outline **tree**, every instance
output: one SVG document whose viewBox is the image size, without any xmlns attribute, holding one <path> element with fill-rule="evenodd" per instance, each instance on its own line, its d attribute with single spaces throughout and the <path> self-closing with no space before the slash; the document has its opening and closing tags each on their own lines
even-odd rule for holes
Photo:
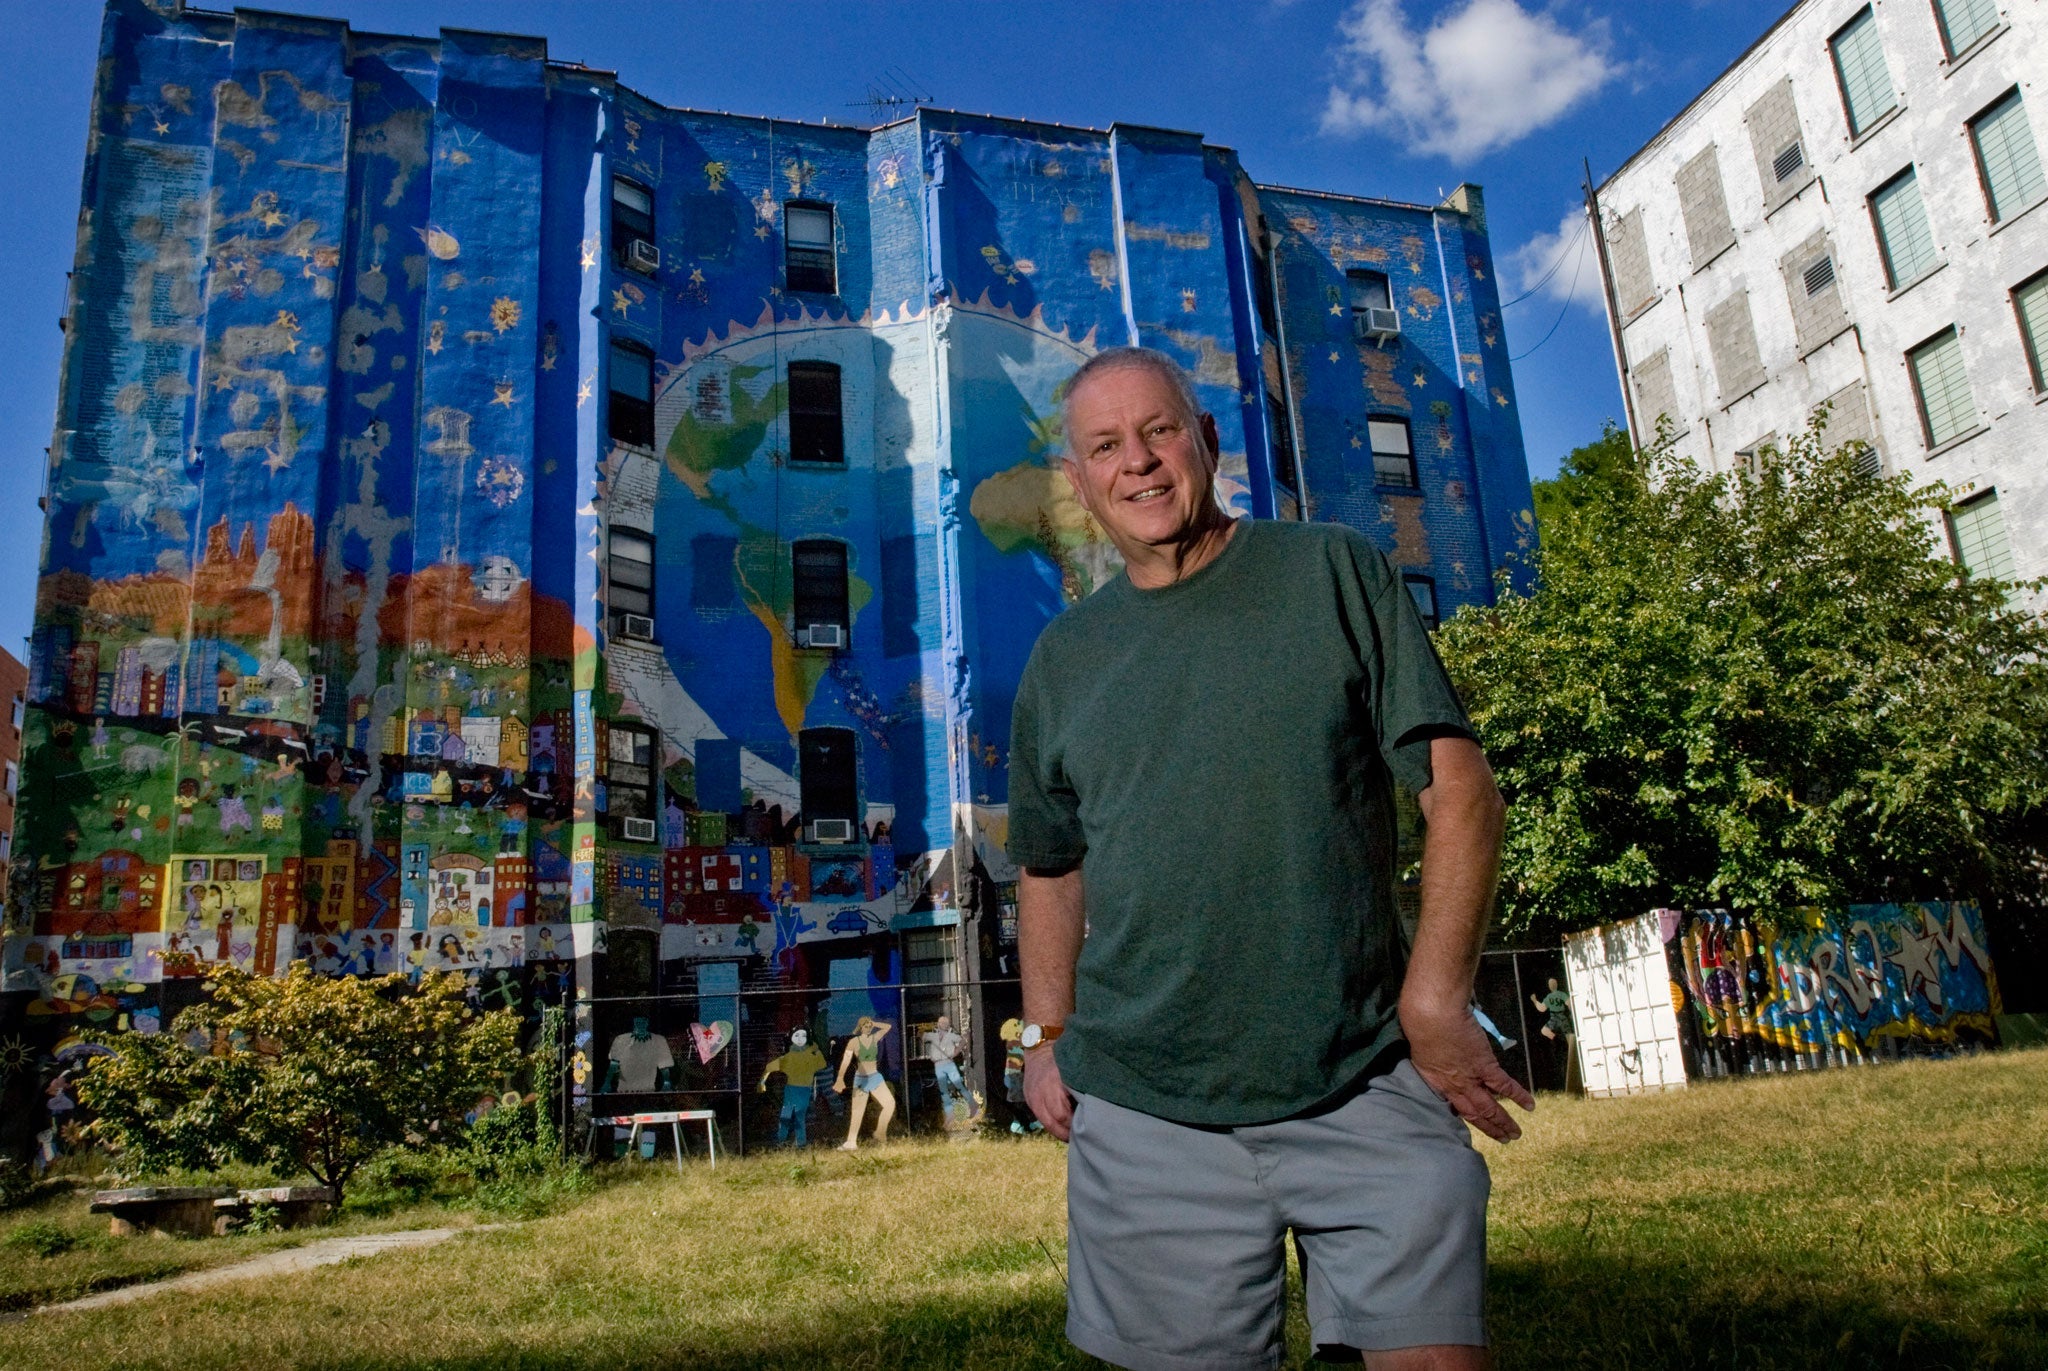
<svg viewBox="0 0 2048 1371">
<path fill-rule="evenodd" d="M 1988 899 L 2038 885 L 2048 787 L 2048 628 L 2015 603 L 2020 586 L 1969 575 L 1936 550 L 1944 490 L 1858 472 L 1859 444 L 1829 453 L 1822 420 L 1748 474 L 1712 476 L 1660 447 L 1619 458 L 1612 429 L 1554 490 L 1536 558 L 1537 590 L 1457 615 L 1438 640 L 1510 801 L 1501 908 L 1510 931 L 1544 937 L 1665 906 L 1734 906 L 1763 914 L 1791 905 L 1945 895 Z"/>
<path fill-rule="evenodd" d="M 179 1168 L 210 1169 L 237 1159 L 311 1177 L 331 1190 L 337 1205 L 350 1178 L 366 1160 L 388 1146 L 420 1142 L 455 1128 L 478 1099 L 517 1067 L 517 1020 L 509 1011 L 480 1012 L 467 1004 L 461 976 L 433 974 L 415 988 L 398 974 L 371 980 L 323 977 L 299 963 L 279 980 L 225 968 L 215 976 L 210 999 L 183 1012 L 166 1035 L 117 1034 L 107 1041 L 113 1055 L 97 1058 L 78 1082 L 80 1102 L 95 1112 L 94 1134 L 113 1144 L 124 1172 L 142 1174 Z"/>
</svg>

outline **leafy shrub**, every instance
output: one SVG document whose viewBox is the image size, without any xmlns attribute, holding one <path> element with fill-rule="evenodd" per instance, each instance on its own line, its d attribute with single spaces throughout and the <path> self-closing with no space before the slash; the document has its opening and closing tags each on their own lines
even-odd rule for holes
<svg viewBox="0 0 2048 1371">
<path fill-rule="evenodd" d="M 447 1186 L 450 1168 L 448 1158 L 440 1151 L 393 1147 L 376 1155 L 358 1171 L 350 1197 L 350 1206 L 375 1210 L 420 1203 Z"/>
<path fill-rule="evenodd" d="M 29 1253 L 42 1258 L 52 1258 L 71 1250 L 79 1244 L 77 1236 L 57 1224 L 47 1221 L 34 1221 L 18 1226 L 6 1236 L 5 1245 L 10 1250 Z"/>
<path fill-rule="evenodd" d="M 13 1158 L 0 1158 L 0 1211 L 15 1208 L 27 1203 L 36 1196 L 39 1188 L 31 1168 L 25 1163 Z"/>
</svg>

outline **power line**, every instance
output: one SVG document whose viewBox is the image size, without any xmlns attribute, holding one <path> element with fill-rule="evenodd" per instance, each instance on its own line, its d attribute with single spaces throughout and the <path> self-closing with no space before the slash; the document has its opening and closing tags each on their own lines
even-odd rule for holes
<svg viewBox="0 0 2048 1371">
<path fill-rule="evenodd" d="M 1579 254 L 1570 285 L 1567 290 L 1560 312 L 1550 329 L 1538 343 L 1520 355 L 1511 357 L 1510 363 L 1522 360 L 1546 344 L 1555 333 L 1571 306 L 1577 283 L 1583 267 L 1585 253 L 1582 247 Z"/>
<path fill-rule="evenodd" d="M 1543 276 L 1520 295 L 1501 306 L 1503 310 L 1521 302 L 1537 292 L 1561 266 L 1573 247 L 1577 245 L 1586 231 L 1587 221 L 1582 215 L 1578 230 L 1571 242 L 1565 245 Z"/>
</svg>

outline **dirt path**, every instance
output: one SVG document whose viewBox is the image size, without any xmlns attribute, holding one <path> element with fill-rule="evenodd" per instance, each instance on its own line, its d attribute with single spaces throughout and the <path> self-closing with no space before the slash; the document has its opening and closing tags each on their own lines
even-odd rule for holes
<svg viewBox="0 0 2048 1371">
<path fill-rule="evenodd" d="M 462 1228 L 440 1228 L 324 1239 L 299 1247 L 276 1251 L 231 1265 L 191 1273 L 159 1281 L 131 1285 L 96 1293 L 73 1301 L 40 1307 L 33 1312 L 44 1314 L 91 1310 L 122 1304 L 162 1293 L 203 1289 L 232 1282 L 296 1272 L 399 1249 L 432 1246 L 461 1233 L 490 1231 L 507 1225 L 491 1224 Z"/>
</svg>

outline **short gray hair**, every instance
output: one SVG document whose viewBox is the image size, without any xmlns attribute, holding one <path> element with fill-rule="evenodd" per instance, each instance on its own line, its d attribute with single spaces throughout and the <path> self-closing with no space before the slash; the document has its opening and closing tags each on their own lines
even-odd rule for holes
<svg viewBox="0 0 2048 1371">
<path fill-rule="evenodd" d="M 1188 373 L 1168 355 L 1158 350 L 1139 346 L 1117 346 L 1099 351 L 1082 364 L 1068 379 L 1060 396 L 1060 426 L 1065 452 L 1072 453 L 1071 399 L 1085 381 L 1107 372 L 1129 368 L 1143 368 L 1153 372 L 1169 384 L 1183 408 L 1183 416 L 1191 428 L 1197 425 L 1203 411 Z"/>
</svg>

